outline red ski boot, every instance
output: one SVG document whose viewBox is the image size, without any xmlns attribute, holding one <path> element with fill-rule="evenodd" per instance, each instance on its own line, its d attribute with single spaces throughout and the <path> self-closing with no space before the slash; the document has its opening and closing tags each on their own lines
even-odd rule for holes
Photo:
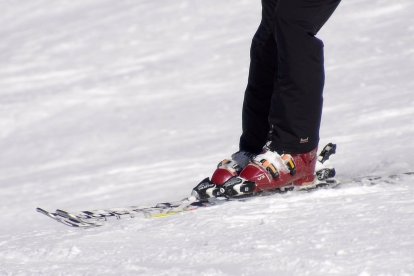
<svg viewBox="0 0 414 276">
<path fill-rule="evenodd" d="M 264 152 L 252 159 L 253 155 L 239 152 L 233 155 L 231 160 L 225 160 L 220 163 L 213 175 L 212 182 L 208 177 L 198 184 L 193 190 L 193 195 L 200 200 L 207 200 L 212 197 L 235 197 L 255 194 L 264 191 L 298 189 L 308 189 L 338 183 L 334 178 L 336 169 L 327 162 L 331 155 L 335 154 L 336 150 L 336 144 L 330 143 L 326 145 L 318 156 L 316 154 L 316 149 L 304 154 L 284 154 L 280 155 L 276 152 L 272 151 L 265 147 Z M 244 157 L 240 159 L 239 153 Z"/>
<path fill-rule="evenodd" d="M 239 196 L 266 191 L 291 189 L 295 187 L 299 189 L 312 187 L 316 183 L 315 168 L 317 160 L 317 148 L 305 154 L 285 154 L 279 155 L 277 152 L 265 149 L 264 153 L 256 156 L 253 161 L 246 166 L 238 176 L 227 181 L 220 189 L 220 193 L 230 197 Z"/>
</svg>

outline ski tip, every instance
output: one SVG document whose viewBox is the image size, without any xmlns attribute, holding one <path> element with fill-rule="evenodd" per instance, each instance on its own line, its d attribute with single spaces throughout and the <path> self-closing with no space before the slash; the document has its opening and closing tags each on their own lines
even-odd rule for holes
<svg viewBox="0 0 414 276">
<path fill-rule="evenodd" d="M 56 219 L 56 214 L 52 213 L 41 208 L 37 207 L 36 210 L 38 212 L 51 218 Z"/>
<path fill-rule="evenodd" d="M 37 206 L 36 211 L 44 214 L 49 213 L 49 212 L 39 207 L 38 208 Z"/>
</svg>

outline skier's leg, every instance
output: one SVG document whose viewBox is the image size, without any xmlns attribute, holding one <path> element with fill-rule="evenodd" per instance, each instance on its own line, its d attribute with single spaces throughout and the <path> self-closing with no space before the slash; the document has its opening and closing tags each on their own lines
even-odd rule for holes
<svg viewBox="0 0 414 276">
<path fill-rule="evenodd" d="M 255 154 L 259 153 L 266 142 L 269 130 L 269 121 L 268 121 L 271 99 L 274 89 L 274 82 L 277 69 L 277 50 L 274 32 L 274 16 L 277 3 L 277 0 L 262 0 L 262 19 L 259 27 L 253 39 L 250 52 L 251 60 L 247 87 L 245 93 L 242 114 L 242 126 L 243 132 L 240 139 L 240 150 L 250 152 Z"/>
<path fill-rule="evenodd" d="M 272 129 L 271 142 L 271 149 L 279 152 L 298 153 L 309 152 L 317 147 L 319 139 L 319 131 L 323 99 L 322 95 L 324 83 L 324 71 L 323 42 L 314 36 L 328 19 L 341 0 L 280 0 L 276 9 L 275 26 L 275 38 L 278 48 L 278 72 L 276 86 L 272 98 L 269 119 Z"/>
<path fill-rule="evenodd" d="M 243 107 L 243 132 L 240 142 L 240 149 L 254 153 L 261 151 L 263 145 L 269 136 L 271 142 L 269 149 L 265 148 L 262 153 L 256 156 L 239 173 L 235 159 L 221 163 L 213 176 L 213 183 L 219 186 L 224 184 L 226 196 L 236 196 L 269 190 L 312 187 L 317 184 L 315 180 L 315 167 L 317 160 L 316 148 L 319 140 L 319 128 L 322 105 L 322 92 L 324 83 L 323 44 L 315 35 L 333 12 L 340 0 L 263 0 L 262 5 L 273 3 L 273 9 L 269 13 L 268 21 L 263 21 L 252 43 L 250 74 Z M 272 126 L 268 137 L 268 121 Z M 269 34 L 273 34 L 273 39 L 269 38 Z M 268 11 L 263 5 L 263 11 Z M 264 23 L 272 22 L 270 26 Z"/>
</svg>

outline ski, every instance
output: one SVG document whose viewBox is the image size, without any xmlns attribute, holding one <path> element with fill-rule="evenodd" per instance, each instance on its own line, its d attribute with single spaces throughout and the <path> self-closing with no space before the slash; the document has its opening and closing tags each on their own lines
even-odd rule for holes
<svg viewBox="0 0 414 276">
<path fill-rule="evenodd" d="M 151 206 L 133 206 L 118 208 L 101 209 L 73 212 L 57 209 L 53 213 L 40 208 L 35 209 L 40 213 L 58 222 L 70 227 L 83 228 L 93 228 L 105 225 L 108 221 L 139 217 L 146 218 L 165 218 L 202 208 L 220 205 L 230 201 L 245 201 L 248 199 L 293 191 L 298 192 L 308 192 L 323 188 L 335 188 L 344 183 L 357 183 L 373 185 L 380 182 L 384 182 L 388 183 L 394 181 L 404 175 L 409 175 L 414 174 L 413 172 L 387 176 L 369 176 L 352 179 L 341 182 L 334 178 L 336 174 L 335 168 L 329 162 L 329 157 L 336 153 L 336 145 L 332 143 L 328 143 L 322 150 L 318 157 L 315 175 L 316 175 L 315 182 L 310 186 L 303 186 L 305 187 L 291 185 L 282 187 L 274 190 L 256 193 L 250 193 L 234 197 L 230 197 L 224 193 L 218 191 L 221 186 L 218 187 L 207 178 L 200 182 L 193 190 L 191 196 L 178 201 L 164 202 Z"/>
<path fill-rule="evenodd" d="M 160 218 L 165 218 L 202 208 L 221 205 L 233 201 L 246 201 L 253 198 L 269 196 L 276 194 L 291 192 L 298 193 L 315 191 L 321 189 L 334 189 L 340 186 L 345 185 L 355 184 L 367 186 L 372 185 L 376 185 L 381 183 L 394 184 L 398 183 L 401 178 L 414 175 L 414 172 L 404 172 L 406 173 L 395 174 L 384 176 L 364 176 L 342 181 L 338 181 L 334 179 L 318 180 L 316 185 L 311 188 L 298 190 L 293 188 L 292 189 L 276 190 L 255 195 L 238 198 L 212 198 L 208 200 L 199 200 L 193 196 L 177 201 L 159 203 L 153 206 L 139 207 L 141 206 L 132 206 L 120 208 L 116 208 L 89 210 L 77 212 L 69 212 L 58 209 L 54 212 L 49 212 L 41 208 L 35 209 L 39 212 L 58 222 L 70 227 L 83 228 L 83 229 L 100 227 L 111 221 L 129 218 L 129 219 L 138 217 L 155 219 Z"/>
</svg>

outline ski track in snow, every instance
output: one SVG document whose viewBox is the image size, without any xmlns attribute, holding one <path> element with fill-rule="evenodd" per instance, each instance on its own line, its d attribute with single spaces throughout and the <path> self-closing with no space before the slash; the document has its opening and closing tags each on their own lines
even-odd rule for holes
<svg viewBox="0 0 414 276">
<path fill-rule="evenodd" d="M 248 72 L 250 42 L 260 19 L 260 4 L 256 1 L 188 1 L 111 1 L 107 0 L 63 1 L 34 0 L 24 2 L 2 1 L 0 59 L 0 153 L 0 275 L 362 275 L 414 275 L 414 176 L 403 176 L 396 182 L 371 185 L 354 184 L 308 193 L 290 193 L 236 202 L 162 219 L 135 219 L 116 222 L 97 229 L 81 230 L 68 228 L 36 213 L 35 208 L 76 210 L 148 204 L 183 198 L 203 178 L 210 175 L 217 162 L 236 150 L 241 127 L 241 105 Z M 324 40 L 327 72 L 321 146 L 330 141 L 338 144 L 337 156 L 333 159 L 339 178 L 346 179 L 364 175 L 388 175 L 414 170 L 414 95 L 414 3 L 409 0 L 349 0 L 343 2 L 319 35 Z"/>
</svg>

